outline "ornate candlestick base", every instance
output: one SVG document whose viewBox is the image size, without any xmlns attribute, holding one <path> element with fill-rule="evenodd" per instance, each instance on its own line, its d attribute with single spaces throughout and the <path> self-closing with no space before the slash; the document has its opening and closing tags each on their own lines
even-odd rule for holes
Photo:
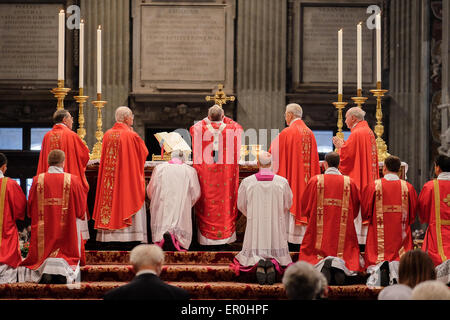
<svg viewBox="0 0 450 320">
<path fill-rule="evenodd" d="M 57 88 L 53 88 L 51 91 L 54 95 L 57 100 L 57 110 L 64 109 L 64 101 L 65 97 L 71 89 L 69 88 L 64 88 L 64 80 L 58 80 L 58 86 Z"/>
<path fill-rule="evenodd" d="M 368 98 L 367 97 L 357 96 L 358 97 L 353 97 L 351 98 L 358 107 L 362 108 L 362 106 Z"/>
<path fill-rule="evenodd" d="M 102 109 L 107 102 L 108 101 L 105 101 L 101 100 L 101 94 L 97 94 L 97 100 L 92 102 L 97 109 L 97 130 L 95 134 L 97 141 L 94 146 L 91 154 L 90 157 L 91 160 L 99 159 L 101 158 L 102 144 L 103 135 L 102 126 Z"/>
<path fill-rule="evenodd" d="M 84 139 L 86 135 L 86 130 L 84 127 L 85 120 L 84 115 L 84 105 L 89 97 L 88 96 L 84 96 L 83 93 L 84 93 L 83 88 L 79 88 L 79 95 L 74 97 L 76 101 L 79 105 L 79 118 L 78 123 L 79 121 L 79 127 L 77 131 L 78 136 L 79 136 L 85 145 L 87 146 L 87 144 Z"/>
<path fill-rule="evenodd" d="M 377 123 L 374 130 L 377 137 L 376 139 L 378 155 L 378 160 L 384 162 L 385 159 L 390 155 L 387 151 L 387 146 L 385 142 L 382 138 L 384 131 L 384 127 L 382 124 L 382 116 L 383 118 L 381 101 L 383 96 L 389 91 L 387 90 L 381 89 L 381 83 L 377 83 L 377 89 L 369 91 L 376 97 L 377 101 L 376 115 Z"/>
</svg>

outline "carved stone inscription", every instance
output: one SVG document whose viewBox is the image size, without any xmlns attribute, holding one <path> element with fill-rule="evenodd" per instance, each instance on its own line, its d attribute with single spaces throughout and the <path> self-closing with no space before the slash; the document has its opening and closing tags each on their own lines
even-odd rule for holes
<svg viewBox="0 0 450 320">
<path fill-rule="evenodd" d="M 344 83 L 356 83 L 357 73 L 357 44 L 356 40 L 357 30 L 357 24 L 362 20 L 362 79 L 363 83 L 373 83 L 373 67 L 376 59 L 374 49 L 374 44 L 373 40 L 375 30 L 369 30 L 365 22 L 367 18 L 366 7 L 304 7 L 302 18 L 302 40 L 300 49 L 302 53 L 301 74 L 301 83 L 337 83 L 338 74 L 338 30 L 343 27 L 343 79 Z"/>
<path fill-rule="evenodd" d="M 0 80 L 57 80 L 58 31 L 58 13 L 61 6 L 57 4 L 0 4 Z"/>
<path fill-rule="evenodd" d="M 165 6 L 161 5 L 142 6 L 141 17 L 141 81 L 223 81 L 225 77 L 226 57 L 225 43 L 226 37 L 226 21 L 224 8 L 220 6 L 200 6 L 178 5 Z"/>
</svg>

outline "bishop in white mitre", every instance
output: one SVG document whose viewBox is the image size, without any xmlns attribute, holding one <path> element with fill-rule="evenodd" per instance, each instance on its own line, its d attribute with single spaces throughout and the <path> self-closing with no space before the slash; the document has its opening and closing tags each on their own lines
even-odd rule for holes
<svg viewBox="0 0 450 320">
<path fill-rule="evenodd" d="M 151 201 L 150 205 L 151 223 L 152 241 L 160 247 L 174 249 L 181 251 L 189 248 L 192 238 L 192 220 L 191 211 L 193 206 L 197 201 L 201 195 L 201 191 L 196 170 L 190 166 L 184 163 L 184 155 L 182 151 L 177 150 L 172 152 L 170 161 L 156 166 L 153 171 L 150 181 L 147 187 L 147 195 Z"/>
</svg>

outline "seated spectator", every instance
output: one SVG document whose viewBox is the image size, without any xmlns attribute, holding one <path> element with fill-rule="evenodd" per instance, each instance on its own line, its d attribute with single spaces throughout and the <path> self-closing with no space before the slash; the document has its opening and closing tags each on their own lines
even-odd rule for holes
<svg viewBox="0 0 450 320">
<path fill-rule="evenodd" d="M 436 280 L 429 280 L 419 283 L 412 291 L 412 300 L 450 300 L 450 288 L 440 281 Z"/>
<path fill-rule="evenodd" d="M 189 300 L 189 293 L 185 290 L 181 288 L 167 284 L 158 277 L 161 273 L 164 261 L 164 253 L 160 247 L 156 245 L 142 244 L 135 247 L 130 253 L 130 261 L 136 274 L 135 278 L 129 283 L 105 293 L 104 300 Z"/>
<path fill-rule="evenodd" d="M 382 290 L 381 291 L 378 296 L 378 300 L 411 300 L 412 290 L 411 288 L 406 285 L 400 284 L 394 284 L 396 285 L 391 285 L 386 287 Z"/>
<path fill-rule="evenodd" d="M 256 268 L 256 279 L 259 284 L 273 284 L 276 280 L 276 272 L 282 273 L 281 266 L 288 266 L 292 261 L 289 250 L 286 232 L 285 217 L 289 212 L 292 202 L 293 195 L 287 180 L 280 176 L 274 174 L 271 170 L 271 155 L 266 152 L 261 152 L 258 159 L 258 164 L 260 169 L 258 173 L 244 179 L 239 186 L 237 207 L 247 218 L 247 222 L 242 249 L 236 256 L 231 266 L 238 275 L 240 271 L 253 272 Z"/>
<path fill-rule="evenodd" d="M 436 280 L 436 275 L 435 268 L 433 262 L 427 253 L 419 249 L 407 251 L 401 258 L 399 264 L 399 276 L 398 274 L 399 283 L 409 286 L 410 288 L 414 288 L 418 283 L 429 280 Z"/>
<path fill-rule="evenodd" d="M 309 263 L 303 261 L 299 261 L 291 265 L 285 270 L 282 280 L 282 282 L 285 288 L 288 299 L 293 300 L 313 300 L 326 298 L 328 291 L 328 284 L 324 275 L 318 271 Z"/>
<path fill-rule="evenodd" d="M 192 206 L 196 203 L 200 196 L 201 192 L 196 170 L 192 167 L 184 163 L 184 156 L 182 151 L 177 150 L 172 152 L 170 161 L 156 166 L 153 171 L 150 181 L 147 188 L 147 194 L 151 202 L 150 206 L 152 239 L 154 243 L 158 245 L 167 251 L 184 251 L 188 249 L 191 243 L 192 237 Z"/>
</svg>

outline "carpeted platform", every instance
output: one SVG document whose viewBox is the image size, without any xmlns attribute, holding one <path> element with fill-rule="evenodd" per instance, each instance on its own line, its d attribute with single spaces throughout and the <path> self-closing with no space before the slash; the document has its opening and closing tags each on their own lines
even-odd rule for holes
<svg viewBox="0 0 450 320">
<path fill-rule="evenodd" d="M 174 285 L 184 288 L 190 292 L 192 299 L 272 299 L 287 299 L 280 277 L 275 285 L 259 285 L 255 282 L 254 275 L 242 273 L 237 277 L 229 266 L 237 252 L 223 252 L 191 251 L 189 252 L 166 252 L 166 262 L 161 274 L 162 279 Z M 74 285 L 43 285 L 27 283 L 21 283 L 6 285 L 0 285 L 0 299 L 101 299 L 106 292 L 130 281 L 135 276 L 132 267 L 129 263 L 129 251 L 86 251 L 86 266 L 81 267 L 81 283 Z M 381 288 L 369 288 L 362 284 L 347 286 L 329 286 L 329 300 L 375 300 Z M 298 254 L 292 252 L 294 262 Z"/>
</svg>

